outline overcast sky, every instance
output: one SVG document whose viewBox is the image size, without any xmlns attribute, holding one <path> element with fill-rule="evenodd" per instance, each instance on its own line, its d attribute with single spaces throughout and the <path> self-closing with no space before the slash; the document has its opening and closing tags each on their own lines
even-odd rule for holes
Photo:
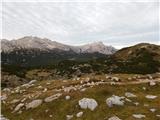
<svg viewBox="0 0 160 120">
<path fill-rule="evenodd" d="M 156 44 L 160 44 L 159 39 L 159 22 L 158 24 L 159 16 L 159 6 L 157 2 L 38 2 L 6 2 L 2 3 L 3 9 L 1 10 L 2 30 L 1 38 L 11 39 L 15 39 L 20 38 L 24 36 L 35 36 L 44 38 L 48 38 L 55 41 L 67 44 L 76 45 L 80 45 L 97 41 L 102 41 L 104 44 L 113 46 L 119 48 L 132 45 L 137 43 L 144 42 L 148 42 Z"/>
</svg>

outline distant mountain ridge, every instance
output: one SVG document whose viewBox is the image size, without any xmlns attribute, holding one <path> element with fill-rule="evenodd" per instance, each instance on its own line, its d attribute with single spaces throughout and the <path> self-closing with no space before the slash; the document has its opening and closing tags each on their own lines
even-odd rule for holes
<svg viewBox="0 0 160 120">
<path fill-rule="evenodd" d="M 76 53 L 95 53 L 95 52 L 108 55 L 108 54 L 112 54 L 116 52 L 116 50 L 115 48 L 111 46 L 107 46 L 105 45 L 101 42 L 95 42 L 93 43 L 80 46 L 75 46 L 67 45 L 54 41 L 44 38 L 43 39 L 38 37 L 27 36 L 19 39 L 9 41 L 5 39 L 2 39 L 1 42 L 1 50 L 4 52 L 10 52 L 15 50 L 24 49 L 37 49 L 41 51 L 44 51 L 58 49 L 64 51 L 72 51 Z"/>
</svg>

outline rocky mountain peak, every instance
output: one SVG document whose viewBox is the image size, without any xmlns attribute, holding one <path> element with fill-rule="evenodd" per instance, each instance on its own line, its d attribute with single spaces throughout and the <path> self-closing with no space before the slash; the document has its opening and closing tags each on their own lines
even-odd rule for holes
<svg viewBox="0 0 160 120">
<path fill-rule="evenodd" d="M 76 53 L 93 53 L 95 52 L 105 54 L 111 54 L 115 52 L 116 50 L 116 49 L 110 46 L 108 46 L 104 45 L 102 41 L 95 42 L 81 46 L 73 46 L 67 45 L 54 41 L 50 40 L 46 38 L 42 38 L 31 36 L 25 36 L 25 37 L 18 39 L 9 41 L 5 40 L 0 41 L 2 42 L 2 51 L 13 51 L 15 49 L 35 49 L 46 50 L 50 50 L 59 49 L 63 51 L 69 51 L 71 50 Z"/>
</svg>

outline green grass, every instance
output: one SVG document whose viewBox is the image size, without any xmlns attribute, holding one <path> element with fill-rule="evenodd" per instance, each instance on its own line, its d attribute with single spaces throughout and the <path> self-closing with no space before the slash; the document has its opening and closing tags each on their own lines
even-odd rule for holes
<svg viewBox="0 0 160 120">
<path fill-rule="evenodd" d="M 120 118 L 124 120 L 136 120 L 131 115 L 137 113 L 146 115 L 146 116 L 145 120 L 158 120 L 158 119 L 155 114 L 160 114 L 160 84 L 152 87 L 147 84 L 140 84 L 138 85 L 124 85 L 118 86 L 104 85 L 96 86 L 92 88 L 88 88 L 85 92 L 75 91 L 73 91 L 69 93 L 63 93 L 63 96 L 62 96 L 58 99 L 52 102 L 48 103 L 44 103 L 40 106 L 34 109 L 26 110 L 22 110 L 24 111 L 20 114 L 15 113 L 11 113 L 12 110 L 9 109 L 10 105 L 11 104 L 5 104 L 7 105 L 2 104 L 2 114 L 11 120 L 30 120 L 28 119 L 32 118 L 35 120 L 64 120 L 66 119 L 66 115 L 74 115 L 74 116 L 73 120 L 104 120 L 104 118 L 107 118 L 116 115 Z M 132 103 L 126 102 L 124 106 L 115 106 L 111 108 L 107 106 L 105 101 L 106 99 L 114 94 L 120 96 L 124 96 L 125 92 L 129 91 L 137 95 L 137 98 L 130 98 L 133 102 L 137 102 L 141 103 L 137 106 L 136 106 Z M 44 93 L 38 98 L 46 98 L 44 97 L 51 95 L 49 94 L 54 94 L 53 89 L 56 88 L 60 88 L 63 84 L 64 86 L 68 86 L 71 84 L 76 84 L 79 82 L 75 81 L 70 81 L 66 82 L 58 81 L 51 81 L 51 85 L 46 85 L 46 81 L 42 81 L 38 83 L 35 86 L 28 89 L 26 94 L 34 92 L 33 93 L 37 90 L 36 86 L 41 85 L 47 87 L 48 87 L 49 91 L 45 93 Z M 78 101 L 84 97 L 93 98 L 98 102 L 98 107 L 93 111 L 87 110 L 89 109 L 84 110 L 79 107 L 78 105 Z M 158 95 L 158 98 L 154 100 L 149 100 L 144 97 L 148 94 Z M 20 94 L 13 94 L 7 99 L 9 100 L 22 97 Z M 77 118 L 75 117 L 76 113 L 80 112 L 81 111 L 85 112 L 81 118 Z M 154 113 L 150 112 L 149 109 L 151 108 L 155 108 L 158 110 Z M 71 100 L 65 100 L 65 99 L 66 94 L 71 96 Z M 146 87 L 147 89 L 145 92 L 142 88 L 142 87 Z M 149 104 L 149 107 L 144 107 L 144 104 Z M 53 115 L 52 119 L 51 117 L 50 119 L 49 115 Z M 46 114 L 45 110 L 49 110 Z"/>
</svg>

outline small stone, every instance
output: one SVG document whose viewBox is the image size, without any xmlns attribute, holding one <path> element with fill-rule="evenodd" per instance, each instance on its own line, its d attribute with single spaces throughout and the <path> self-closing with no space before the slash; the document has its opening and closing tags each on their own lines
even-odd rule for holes
<svg viewBox="0 0 160 120">
<path fill-rule="evenodd" d="M 15 108 L 13 112 L 17 112 L 20 108 L 24 106 L 24 103 L 19 103 L 21 104 L 18 104 Z"/>
<path fill-rule="evenodd" d="M 82 110 L 81 112 L 77 113 L 76 115 L 77 117 L 81 117 L 83 114 Z"/>
<path fill-rule="evenodd" d="M 13 100 L 9 103 L 14 104 L 20 101 L 19 99 L 15 99 Z"/>
<path fill-rule="evenodd" d="M 70 96 L 65 96 L 65 99 L 68 100 L 70 99 Z"/>
<path fill-rule="evenodd" d="M 51 96 L 44 99 L 45 102 L 52 102 L 54 100 L 58 99 L 62 94 L 63 93 L 58 93 L 56 94 Z"/>
<path fill-rule="evenodd" d="M 140 104 L 137 102 L 133 103 L 137 106 Z"/>
<path fill-rule="evenodd" d="M 157 110 L 153 108 L 149 110 L 152 112 L 155 112 Z"/>
<path fill-rule="evenodd" d="M 109 118 L 107 119 L 109 120 L 122 120 L 116 116 L 114 116 Z"/>
<path fill-rule="evenodd" d="M 127 97 L 138 97 L 132 93 L 128 92 L 126 92 L 125 95 Z"/>
<path fill-rule="evenodd" d="M 67 120 L 71 120 L 73 117 L 73 115 L 66 115 Z"/>
<path fill-rule="evenodd" d="M 52 116 L 54 115 L 49 115 L 50 118 L 54 117 Z"/>
<path fill-rule="evenodd" d="M 133 114 L 132 116 L 135 118 L 139 119 L 144 118 L 147 116 L 140 114 Z"/>
<path fill-rule="evenodd" d="M 146 98 L 149 99 L 156 99 L 158 97 L 154 95 L 146 95 Z"/>
<path fill-rule="evenodd" d="M 160 115 L 156 115 L 156 116 L 160 118 Z"/>
<path fill-rule="evenodd" d="M 27 104 L 26 105 L 26 109 L 35 108 L 42 104 L 42 100 L 40 99 L 36 99 L 38 100 L 33 100 L 33 101 Z"/>
<path fill-rule="evenodd" d="M 149 84 L 151 86 L 155 86 L 156 84 L 156 82 L 152 81 L 150 81 Z"/>
</svg>

